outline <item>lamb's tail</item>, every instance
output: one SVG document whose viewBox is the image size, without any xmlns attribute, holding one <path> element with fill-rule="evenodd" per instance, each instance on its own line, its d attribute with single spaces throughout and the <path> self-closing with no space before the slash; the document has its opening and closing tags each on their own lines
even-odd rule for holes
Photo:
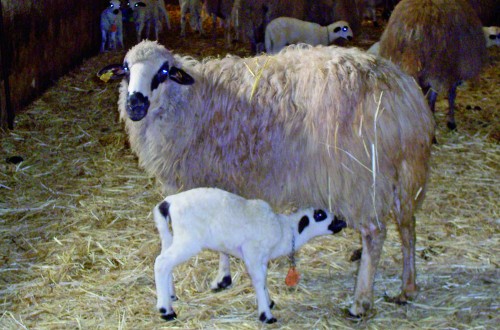
<svg viewBox="0 0 500 330">
<path fill-rule="evenodd" d="M 169 228 L 168 224 L 170 217 L 169 212 L 170 204 L 164 200 L 155 207 L 153 211 L 153 215 L 161 239 L 162 251 L 166 249 L 171 245 L 173 236 Z"/>
</svg>

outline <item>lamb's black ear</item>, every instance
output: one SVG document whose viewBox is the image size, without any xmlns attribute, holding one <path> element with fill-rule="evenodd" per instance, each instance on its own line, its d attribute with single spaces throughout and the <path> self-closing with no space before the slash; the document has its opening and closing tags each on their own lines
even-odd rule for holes
<svg viewBox="0 0 500 330">
<path fill-rule="evenodd" d="M 112 64 L 107 66 L 106 66 L 100 70 L 97 74 L 98 77 L 102 80 L 106 82 L 113 79 L 117 79 L 121 78 L 127 74 L 127 72 L 122 64 Z"/>
<path fill-rule="evenodd" d="M 182 85 L 190 85 L 194 84 L 194 80 L 191 76 L 181 69 L 175 67 L 171 67 L 170 69 L 169 76 L 170 79 Z"/>
<path fill-rule="evenodd" d="M 308 226 L 310 222 L 308 217 L 307 216 L 303 216 L 299 222 L 298 227 L 298 232 L 299 234 Z"/>
</svg>

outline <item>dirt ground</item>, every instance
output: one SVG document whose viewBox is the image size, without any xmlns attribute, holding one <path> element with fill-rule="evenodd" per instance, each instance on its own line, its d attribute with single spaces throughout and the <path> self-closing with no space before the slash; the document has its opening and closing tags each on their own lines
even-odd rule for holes
<svg viewBox="0 0 500 330">
<path fill-rule="evenodd" d="M 212 293 L 208 285 L 217 272 L 218 256 L 212 252 L 204 252 L 176 269 L 174 274 L 179 301 L 174 304 L 179 319 L 168 324 L 161 320 L 156 310 L 153 263 L 161 245 L 150 213 L 152 208 L 162 197 L 154 179 L 146 175 L 129 149 L 126 136 L 117 115 L 118 82 L 103 83 L 97 79 L 96 72 L 109 63 L 122 62 L 125 51 L 105 53 L 88 60 L 64 77 L 16 118 L 16 130 L 0 133 L 0 329 L 7 329 L 285 329 L 497 329 L 500 321 L 499 275 L 500 241 L 500 122 L 498 115 L 500 100 L 500 49 L 489 49 L 489 60 L 479 79 L 461 85 L 457 98 L 457 131 L 451 132 L 445 127 L 446 100 L 441 95 L 437 107 L 437 144 L 433 148 L 429 190 L 422 209 L 417 214 L 417 281 L 421 290 L 416 300 L 405 306 L 397 306 L 384 301 L 384 295 L 395 295 L 399 290 L 402 264 L 399 237 L 391 224 L 375 283 L 375 309 L 368 318 L 353 321 L 346 317 L 345 310 L 352 302 L 358 263 L 350 261 L 351 253 L 359 247 L 358 233 L 348 228 L 339 235 L 314 239 L 299 252 L 298 266 L 303 278 L 297 288 L 287 288 L 284 281 L 288 266 L 286 257 L 270 263 L 268 286 L 276 307 L 273 312 L 280 322 L 264 327 L 258 320 L 254 291 L 242 263 L 232 258 L 233 286 L 224 292 Z M 197 57 L 223 56 L 227 53 L 249 56 L 249 46 L 237 41 L 229 50 L 225 49 L 220 28 L 216 40 L 190 33 L 187 39 L 179 38 L 178 9 L 169 5 L 174 29 L 161 35 L 160 42 L 176 52 Z M 353 45 L 366 49 L 380 37 L 382 28 L 373 28 L 367 21 Z M 131 26 L 127 26 L 126 37 L 128 49 L 135 39 Z M 24 161 L 15 165 L 12 156 L 21 156 Z"/>
</svg>

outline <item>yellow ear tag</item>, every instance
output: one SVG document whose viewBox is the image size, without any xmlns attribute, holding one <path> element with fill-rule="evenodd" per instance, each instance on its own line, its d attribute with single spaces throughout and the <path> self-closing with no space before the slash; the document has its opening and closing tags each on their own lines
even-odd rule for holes
<svg viewBox="0 0 500 330">
<path fill-rule="evenodd" d="M 107 83 L 111 78 L 113 75 L 113 71 L 111 70 L 103 74 L 99 77 L 101 80 Z"/>
<path fill-rule="evenodd" d="M 290 287 L 296 286 L 299 282 L 300 278 L 300 274 L 298 272 L 295 267 L 291 266 L 289 270 L 287 275 L 285 279 L 285 284 Z"/>
</svg>

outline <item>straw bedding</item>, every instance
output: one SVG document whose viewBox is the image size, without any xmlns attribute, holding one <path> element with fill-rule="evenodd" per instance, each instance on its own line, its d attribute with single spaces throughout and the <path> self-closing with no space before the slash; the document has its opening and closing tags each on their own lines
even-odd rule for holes
<svg viewBox="0 0 500 330">
<path fill-rule="evenodd" d="M 232 259 L 233 286 L 224 292 L 212 293 L 208 285 L 217 272 L 218 255 L 207 251 L 175 269 L 175 280 L 179 301 L 174 304 L 180 320 L 169 323 L 162 322 L 155 309 L 153 262 L 160 249 L 160 242 L 150 213 L 152 208 L 162 197 L 154 180 L 138 168 L 136 159 L 130 152 L 123 129 L 117 118 L 117 81 L 105 84 L 96 79 L 95 72 L 106 64 L 122 61 L 123 53 L 106 53 L 91 59 L 61 79 L 38 100 L 17 116 L 16 130 L 1 133 L 0 170 L 0 329 L 202 329 L 251 329 L 263 327 L 257 320 L 254 292 L 242 262 Z M 353 251 L 359 247 L 358 234 L 349 229 L 336 236 L 315 239 L 298 253 L 298 267 L 303 277 L 298 287 L 290 289 L 283 283 L 289 264 L 285 257 L 270 263 L 268 282 L 271 296 L 277 305 L 274 313 L 280 322 L 265 328 L 302 329 L 340 329 L 359 328 L 382 329 L 494 329 L 500 321 L 499 272 L 500 244 L 500 122 L 498 118 L 500 49 L 489 49 L 490 60 L 480 79 L 463 85 L 457 95 L 457 114 L 458 132 L 449 132 L 443 124 L 437 127 L 438 145 L 434 145 L 429 190 L 422 210 L 417 213 L 417 281 L 422 291 L 414 302 L 402 307 L 385 302 L 382 296 L 397 294 L 400 284 L 401 257 L 398 238 L 394 226 L 390 226 L 375 284 L 375 309 L 370 317 L 361 321 L 348 320 L 344 311 L 352 303 L 357 263 L 349 260 Z M 223 37 L 213 47 L 211 38 L 194 37 L 190 42 L 179 40 L 175 30 L 172 36 L 164 35 L 161 41 L 172 49 L 198 57 L 219 54 L 223 48 Z M 437 116 L 442 119 L 446 112 L 446 102 L 443 97 L 437 104 Z M 21 156 L 25 161 L 18 164 L 6 163 L 6 157 Z M 245 56 L 246 46 L 240 43 L 230 51 Z M 359 46 L 364 47 L 367 40 L 361 40 Z"/>
</svg>

